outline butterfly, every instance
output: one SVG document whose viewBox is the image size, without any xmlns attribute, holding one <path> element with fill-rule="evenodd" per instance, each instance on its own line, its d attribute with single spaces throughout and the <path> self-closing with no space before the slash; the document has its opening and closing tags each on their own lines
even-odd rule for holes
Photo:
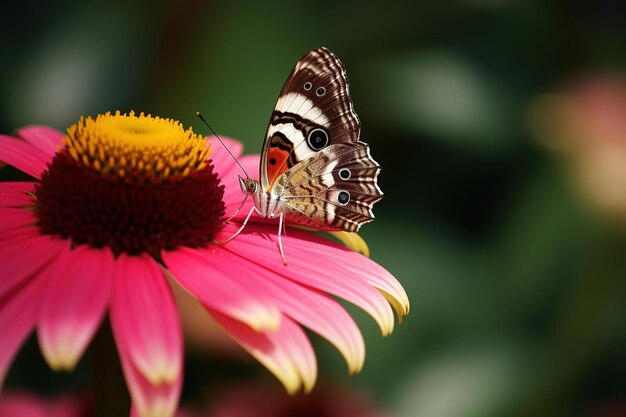
<svg viewBox="0 0 626 417">
<path fill-rule="evenodd" d="M 253 211 L 265 218 L 279 218 L 278 242 L 282 261 L 286 264 L 281 238 L 286 220 L 315 230 L 357 232 L 361 225 L 374 220 L 373 205 L 384 196 L 377 183 L 380 167 L 370 154 L 369 146 L 360 140 L 360 121 L 354 110 L 344 66 L 329 49 L 323 47 L 309 51 L 297 63 L 284 84 L 269 122 L 262 150 L 260 164 L 260 181 L 239 176 L 240 187 L 246 198 L 252 196 L 254 204 L 238 231 L 224 243 L 233 239 L 244 229 Z"/>
</svg>

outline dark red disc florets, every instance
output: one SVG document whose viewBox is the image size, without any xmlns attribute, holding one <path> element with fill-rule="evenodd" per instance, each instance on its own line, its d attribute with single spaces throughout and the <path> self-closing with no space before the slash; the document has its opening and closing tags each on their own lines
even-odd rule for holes
<svg viewBox="0 0 626 417">
<path fill-rule="evenodd" d="M 208 244 L 221 226 L 225 208 L 223 201 L 224 188 L 209 162 L 202 169 L 190 171 L 186 176 L 176 175 L 161 179 L 145 177 L 116 177 L 93 170 L 76 161 L 65 151 L 60 151 L 49 165 L 36 189 L 38 224 L 44 233 L 58 235 L 72 240 L 75 245 L 85 244 L 97 248 L 109 247 L 116 256 L 123 252 L 133 255 L 147 253 L 159 259 L 161 250 L 171 250 L 181 246 L 200 247 Z"/>
</svg>

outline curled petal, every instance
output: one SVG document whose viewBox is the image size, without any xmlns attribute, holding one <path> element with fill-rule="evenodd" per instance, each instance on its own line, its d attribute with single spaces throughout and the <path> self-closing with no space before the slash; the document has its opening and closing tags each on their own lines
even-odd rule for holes
<svg viewBox="0 0 626 417">
<path fill-rule="evenodd" d="M 309 340 L 300 327 L 287 317 L 282 317 L 279 328 L 271 332 L 258 332 L 243 323 L 215 311 L 208 310 L 233 338 L 266 367 L 282 382 L 288 393 L 293 394 L 301 389 L 308 392 L 314 387 L 317 376 L 317 364 L 314 352 Z"/>
<path fill-rule="evenodd" d="M 60 254 L 51 268 L 50 279 L 42 296 L 42 302 L 38 320 L 38 337 L 42 352 L 48 363 L 54 370 L 70 370 L 74 368 L 99 326 L 105 313 L 110 296 L 113 273 L 114 258 L 109 249 L 91 249 L 84 245 L 72 250 L 65 251 Z"/>
<path fill-rule="evenodd" d="M 112 324 L 118 345 L 123 345 L 127 358 L 152 386 L 172 384 L 178 380 L 182 372 L 182 332 L 172 292 L 162 271 L 155 261 L 147 256 L 129 256 L 122 254 L 116 260 L 115 277 L 110 310 Z"/>
<path fill-rule="evenodd" d="M 16 135 L 48 155 L 50 160 L 62 144 L 63 133 L 47 126 L 28 126 L 18 130 Z"/>
</svg>

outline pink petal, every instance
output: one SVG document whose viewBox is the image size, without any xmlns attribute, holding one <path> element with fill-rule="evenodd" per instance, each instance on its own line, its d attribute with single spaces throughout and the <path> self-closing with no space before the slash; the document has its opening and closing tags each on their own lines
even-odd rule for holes
<svg viewBox="0 0 626 417">
<path fill-rule="evenodd" d="M 241 190 L 237 175 L 231 175 L 230 177 L 222 179 L 225 187 L 223 199 L 225 206 L 226 219 L 233 215 L 245 199 L 245 203 L 238 213 L 232 220 L 242 222 L 251 210 L 254 205 L 253 199 L 249 196 L 246 200 L 244 195 Z M 251 178 L 257 179 L 259 176 L 259 163 L 260 159 L 259 155 L 247 155 L 240 160 L 243 167 L 249 174 Z M 260 217 L 255 211 L 250 218 L 250 223 L 257 223 L 277 225 L 277 220 Z"/>
<path fill-rule="evenodd" d="M 410 308 L 410 301 L 404 289 L 394 276 L 382 267 L 365 256 L 355 252 L 352 256 L 351 262 L 346 262 L 343 266 L 347 269 L 353 272 L 362 274 L 363 279 L 379 290 L 391 304 L 396 312 L 400 322 L 403 317 L 409 314 Z"/>
<path fill-rule="evenodd" d="M 21 227 L 13 228 L 9 227 L 4 229 L 0 229 L 0 242 L 2 242 L 2 245 L 0 245 L 0 250 L 2 250 L 2 246 L 8 246 L 14 242 L 18 242 L 25 239 L 34 238 L 42 236 L 41 232 L 37 226 L 33 226 L 31 227 Z"/>
<path fill-rule="evenodd" d="M 263 295 L 232 277 L 236 274 L 231 268 L 235 268 L 239 265 L 231 265 L 223 261 L 216 262 L 210 252 L 214 251 L 219 257 L 222 252 L 221 248 L 216 246 L 206 250 L 182 248 L 169 252 L 161 252 L 164 263 L 175 279 L 188 291 L 198 299 L 207 307 L 246 323 L 258 331 L 277 328 L 280 320 L 280 313 L 274 304 Z"/>
<path fill-rule="evenodd" d="M 195 411 L 184 409 L 179 408 L 176 412 L 174 416 L 175 417 L 197 417 L 197 413 Z M 140 417 L 139 413 L 135 407 L 131 407 L 131 412 L 130 417 Z M 230 417 L 234 417 L 236 416 L 232 416 Z"/>
<path fill-rule="evenodd" d="M 34 187 L 35 183 L 31 182 L 0 182 L 0 207 L 15 207 L 32 206 L 35 202 L 34 198 L 26 193 L 34 192 Z"/>
<path fill-rule="evenodd" d="M 50 279 L 42 298 L 38 322 L 38 337 L 42 353 L 51 367 L 56 370 L 69 370 L 73 369 L 99 326 L 105 313 L 110 294 L 113 277 L 114 258 L 109 249 L 92 249 L 84 245 L 74 249 L 62 252 L 58 257 L 51 269 Z"/>
<path fill-rule="evenodd" d="M 41 398 L 30 393 L 22 392 L 7 392 L 2 394 L 0 401 L 0 417 L 50 417 L 50 404 Z"/>
<path fill-rule="evenodd" d="M 40 178 L 42 171 L 46 169 L 47 164 L 51 159 L 47 154 L 33 146 L 25 142 L 8 136 L 0 135 L 0 160 L 38 179 Z"/>
<path fill-rule="evenodd" d="M 115 280 L 111 305 L 111 318 L 117 341 L 124 344 L 128 358 L 133 364 L 151 384 L 155 385 L 172 383 L 180 377 L 182 370 L 182 332 L 172 292 L 160 268 L 153 259 L 147 256 L 129 256 L 122 254 L 116 259 Z"/>
<path fill-rule="evenodd" d="M 410 305 L 408 297 L 402 285 L 388 271 L 378 264 L 367 257 L 361 254 L 348 249 L 338 244 L 308 233 L 300 231 L 289 232 L 291 237 L 300 237 L 293 240 L 293 248 L 300 251 L 311 251 L 313 247 L 322 250 L 329 246 L 341 252 L 334 256 L 328 259 L 337 269 L 360 276 L 368 283 L 382 292 L 396 310 L 399 317 L 401 317 L 408 314 Z"/>
<path fill-rule="evenodd" d="M 46 278 L 45 273 L 48 271 L 44 271 L 17 291 L 10 295 L 4 297 L 0 297 L 0 329 L 2 329 L 2 337 L 0 337 L 0 390 L 8 369 L 17 351 L 31 331 L 34 326 L 39 303 L 42 283 Z M 1 273 L 0 276 L 5 277 Z"/>
<path fill-rule="evenodd" d="M 228 153 L 222 144 L 217 140 L 215 136 L 211 136 L 207 138 L 211 146 L 211 153 L 208 159 L 212 160 L 214 168 L 214 172 L 217 172 L 221 178 L 230 174 L 230 171 L 236 168 L 236 162 Z M 243 145 L 237 141 L 226 137 L 220 136 L 221 139 L 235 157 L 239 160 L 243 150 Z"/>
<path fill-rule="evenodd" d="M 0 278 L 0 300 L 8 293 L 32 277 L 44 268 L 63 251 L 69 250 L 70 242 L 43 235 L 38 235 L 36 228 L 24 228 L 24 230 L 16 231 L 12 236 L 4 235 L 2 239 L 3 244 L 0 248 Z"/>
<path fill-rule="evenodd" d="M 348 250 L 344 247 L 307 233 L 307 240 L 331 245 L 348 253 L 353 260 L 352 265 L 363 266 L 363 268 L 355 268 L 349 265 L 347 267 L 356 273 L 365 273 L 363 278 L 381 291 L 397 311 L 399 317 L 408 314 L 409 306 L 408 296 L 398 281 L 387 271 L 379 265 L 365 257 L 353 251 Z M 226 205 L 226 213 L 227 217 L 238 209 L 245 196 L 241 192 L 237 178 L 233 175 L 232 177 L 224 178 L 223 182 L 225 186 L 224 200 Z M 257 178 L 259 169 L 260 155 L 249 155 L 241 159 L 241 163 L 253 178 Z M 237 216 L 235 216 L 234 221 L 243 220 L 252 208 L 253 200 L 249 197 Z M 277 225 L 277 221 L 273 219 L 262 218 L 254 212 L 250 219 L 250 223 L 267 224 Z M 344 266 L 343 262 L 337 265 Z"/>
<path fill-rule="evenodd" d="M 173 416 L 177 407 L 182 387 L 183 376 L 181 372 L 173 381 L 156 384 L 151 383 L 133 363 L 126 341 L 112 321 L 113 329 L 124 374 L 131 396 L 132 401 L 131 416 L 154 417 L 169 417 Z"/>
<path fill-rule="evenodd" d="M 45 153 L 52 159 L 53 155 L 57 152 L 57 148 L 62 145 L 63 133 L 58 131 L 55 129 L 45 126 L 29 126 L 20 129 L 16 132 L 18 136 Z"/>
<path fill-rule="evenodd" d="M 9 390 L 0 396 L 0 417 L 85 417 L 89 414 L 88 410 L 93 409 L 92 405 L 88 403 L 88 398 L 84 395 L 62 395 L 51 398 L 44 397 L 29 391 L 13 390 Z"/>
<path fill-rule="evenodd" d="M 6 208 L 0 207 L 0 232 L 10 231 L 10 230 L 23 227 L 29 225 L 35 225 L 37 218 L 32 210 L 27 210 L 20 208 Z"/>
<path fill-rule="evenodd" d="M 230 171 L 223 175 L 221 174 L 222 183 L 225 187 L 223 200 L 226 206 L 226 213 L 228 217 L 240 206 L 244 197 L 239 184 L 238 176 L 246 177 L 239 168 Z M 252 178 L 258 178 L 259 172 L 259 155 L 249 155 L 240 158 L 240 163 Z M 252 198 L 249 197 L 247 201 L 246 208 L 242 209 L 241 214 L 245 216 L 253 204 Z"/>
<path fill-rule="evenodd" d="M 283 317 L 279 328 L 271 332 L 258 332 L 246 325 L 238 321 L 214 311 L 208 310 L 214 317 L 236 341 L 273 373 L 283 384 L 289 393 L 294 393 L 303 388 L 307 393 L 314 387 L 317 376 L 317 364 L 314 352 L 309 340 L 300 327 L 287 317 Z"/>
<path fill-rule="evenodd" d="M 231 279 L 254 290 L 256 294 L 264 294 L 273 301 L 283 313 L 329 340 L 342 353 L 348 364 L 351 373 L 357 372 L 362 368 L 365 357 L 365 348 L 363 338 L 358 328 L 350 316 L 341 305 L 326 295 L 310 288 L 306 288 L 268 270 L 246 260 L 228 251 L 207 251 L 206 259 L 212 262 L 216 268 L 222 268 L 225 272 L 229 270 Z"/>
<path fill-rule="evenodd" d="M 312 234 L 290 228 L 288 236 L 283 236 L 283 246 L 288 265 L 283 265 L 278 249 L 277 238 L 277 227 L 267 226 L 259 224 L 249 224 L 245 231 L 224 246 L 228 250 L 277 274 L 306 286 L 312 287 L 344 299 L 360 307 L 373 317 L 380 327 L 384 335 L 391 333 L 394 326 L 394 317 L 390 306 L 383 295 L 364 280 L 360 275 L 338 266 L 343 261 L 344 251 L 325 242 L 317 242 L 309 239 Z M 217 240 L 225 240 L 235 232 L 236 226 L 232 223 L 225 226 L 217 236 Z"/>
</svg>

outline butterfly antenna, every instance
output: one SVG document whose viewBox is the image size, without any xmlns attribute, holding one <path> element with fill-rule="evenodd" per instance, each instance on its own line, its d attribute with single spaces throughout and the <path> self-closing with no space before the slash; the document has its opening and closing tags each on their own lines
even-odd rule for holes
<svg viewBox="0 0 626 417">
<path fill-rule="evenodd" d="M 242 170 L 248 180 L 250 178 L 246 171 L 237 159 L 215 131 L 208 123 L 199 111 L 197 111 L 196 114 L 199 117 L 215 136 L 229 154 L 240 168 Z"/>
</svg>

